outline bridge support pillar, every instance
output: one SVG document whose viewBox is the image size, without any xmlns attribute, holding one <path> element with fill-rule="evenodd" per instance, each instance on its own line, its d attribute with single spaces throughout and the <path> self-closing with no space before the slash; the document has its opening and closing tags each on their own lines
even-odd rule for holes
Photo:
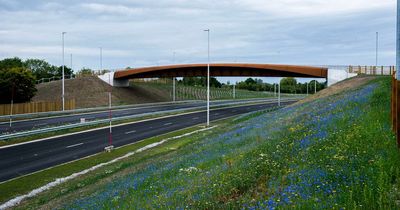
<svg viewBox="0 0 400 210">
<path fill-rule="evenodd" d="M 114 72 L 108 72 L 110 73 L 106 73 L 103 75 L 99 75 L 98 78 L 102 80 L 108 84 L 114 87 L 129 87 L 129 79 L 114 79 Z"/>
</svg>

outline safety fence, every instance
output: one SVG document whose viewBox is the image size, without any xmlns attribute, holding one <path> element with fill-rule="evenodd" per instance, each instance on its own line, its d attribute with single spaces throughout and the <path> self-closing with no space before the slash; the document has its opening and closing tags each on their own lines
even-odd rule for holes
<svg viewBox="0 0 400 210">
<path fill-rule="evenodd" d="M 391 98 L 391 112 L 392 128 L 393 130 L 396 134 L 397 140 L 397 144 L 400 149 L 400 125 L 398 115 L 400 112 L 400 100 L 399 102 L 400 96 L 400 90 L 399 92 L 400 85 L 400 81 L 396 79 L 395 74 L 396 76 L 396 71 L 394 71 L 392 75 Z"/>
<path fill-rule="evenodd" d="M 54 101 L 52 102 L 33 102 L 27 103 L 5 104 L 0 104 L 0 115 L 20 114 L 31 113 L 43 112 L 58 111 L 62 109 L 62 102 L 60 101 Z M 75 109 L 76 105 L 75 103 L 75 99 L 71 99 L 73 100 L 66 100 L 65 103 L 65 110 L 70 110 Z"/>
<path fill-rule="evenodd" d="M 395 66 L 376 66 L 356 65 L 322 65 L 320 66 L 314 66 L 317 67 L 322 67 L 330 69 L 343 70 L 344 70 L 349 73 L 363 74 L 372 75 L 392 75 L 395 70 Z M 313 66 L 315 65 L 310 65 Z"/>
</svg>

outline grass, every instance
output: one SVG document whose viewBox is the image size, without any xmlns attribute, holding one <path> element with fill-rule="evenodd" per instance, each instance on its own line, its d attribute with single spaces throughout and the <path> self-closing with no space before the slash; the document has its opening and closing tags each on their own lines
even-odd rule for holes
<svg viewBox="0 0 400 210">
<path fill-rule="evenodd" d="M 400 194 L 399 189 L 400 168 L 399 164 L 400 156 L 390 124 L 390 78 L 382 77 L 358 88 L 307 103 L 294 105 L 271 113 L 248 114 L 230 121 L 214 130 L 181 139 L 150 151 L 141 157 L 132 157 L 87 176 L 81 177 L 71 182 L 53 189 L 23 203 L 19 208 L 110 209 L 114 208 L 131 209 L 141 208 L 146 209 L 194 208 L 199 209 L 272 209 L 276 208 L 319 209 L 331 208 L 336 209 L 399 209 Z"/>
<path fill-rule="evenodd" d="M 177 85 L 176 88 L 176 96 L 177 100 L 206 100 L 207 96 L 207 91 L 206 87 L 197 87 L 193 86 Z M 235 91 L 235 99 L 240 99 L 261 98 L 268 98 L 275 97 L 274 92 L 252 91 L 237 89 Z M 230 88 L 220 88 L 210 87 L 210 100 L 216 100 L 233 99 L 233 90 Z M 169 90 L 165 94 L 172 96 L 172 84 L 167 84 L 151 82 L 145 83 L 137 83 L 133 86 L 139 86 L 143 88 L 149 88 L 161 91 Z M 288 97 L 293 96 L 293 94 L 280 94 L 284 97 Z"/>
</svg>

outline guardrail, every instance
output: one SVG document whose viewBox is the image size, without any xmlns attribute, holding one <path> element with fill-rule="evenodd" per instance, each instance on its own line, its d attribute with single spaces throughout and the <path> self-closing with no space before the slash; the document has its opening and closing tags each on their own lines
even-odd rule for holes
<svg viewBox="0 0 400 210">
<path fill-rule="evenodd" d="M 108 123 L 111 119 L 101 119 L 103 120 L 90 121 L 82 123 L 78 123 L 59 126 L 28 131 L 21 132 L 2 135 L 0 136 L 0 140 L 7 140 L 13 138 L 25 137 L 30 135 L 41 134 L 56 131 L 87 126 L 97 125 L 103 123 Z M 186 108 L 173 110 L 160 111 L 156 112 L 139 114 L 120 117 L 112 118 L 112 122 L 138 118 L 143 117 L 155 115 L 164 114 L 171 113 L 169 114 L 177 113 L 185 111 L 190 111 L 199 109 L 202 107 L 194 107 L 190 108 Z M 211 106 L 213 108 L 221 107 L 225 106 L 234 105 L 249 104 L 253 103 L 246 101 L 244 102 L 237 102 Z M 294 99 L 284 99 L 280 102 L 293 102 L 299 100 L 300 98 Z M 266 101 L 258 101 L 253 104 L 257 104 Z M 275 101 L 270 101 L 275 103 Z"/>
<path fill-rule="evenodd" d="M 42 112 L 31 113 L 21 114 L 17 114 L 10 116 L 11 115 L 4 115 L 0 116 L 0 120 L 6 120 L 10 119 L 11 116 L 13 120 L 15 119 L 22 118 L 31 118 L 49 116 L 60 116 L 69 114 L 86 113 L 96 111 L 105 111 L 109 109 L 108 105 L 107 107 L 100 107 L 88 108 L 69 110 L 62 111 Z M 129 105 L 113 106 L 112 109 L 115 110 L 119 109 L 132 108 L 144 106 L 159 105 L 166 105 L 174 103 L 181 104 L 179 103 L 184 103 L 195 102 L 199 100 L 190 100 L 188 101 L 164 102 L 158 103 L 153 103 L 137 104 Z"/>
<path fill-rule="evenodd" d="M 38 80 L 36 80 L 36 84 L 40 84 L 53 81 L 57 81 L 62 79 L 62 76 L 52 76 L 54 77 L 46 78 L 42 78 Z M 67 79 L 74 79 L 77 77 L 74 75 L 65 75 L 64 78 Z"/>
</svg>

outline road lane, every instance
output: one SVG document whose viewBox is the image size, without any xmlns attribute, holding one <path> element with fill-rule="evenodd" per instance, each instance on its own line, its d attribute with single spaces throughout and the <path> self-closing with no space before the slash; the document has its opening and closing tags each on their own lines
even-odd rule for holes
<svg viewBox="0 0 400 210">
<path fill-rule="evenodd" d="M 0 149 L 0 182 L 54 166 L 98 153 L 103 151 L 108 144 L 108 128 L 61 137 Z M 199 112 L 197 113 L 187 114 L 146 121 L 120 126 L 113 127 L 113 143 L 114 147 L 119 147 L 152 137 L 181 129 L 204 123 L 206 119 L 206 112 Z M 217 110 L 210 110 L 210 116 L 211 120 L 216 120 L 250 112 L 267 109 L 276 106 L 276 103 L 268 103 L 253 105 L 249 105 L 238 107 L 225 108 Z M 281 103 L 285 105 L 293 102 Z"/>
<path fill-rule="evenodd" d="M 89 113 L 75 114 L 43 118 L 36 119 L 15 121 L 12 123 L 12 127 L 10 127 L 8 122 L 4 122 L 0 123 L 0 134 L 5 133 L 11 133 L 43 128 L 47 127 L 51 127 L 74 123 L 79 123 L 82 117 L 89 121 L 104 119 L 107 119 L 109 116 L 109 111 L 100 111 L 102 112 Z M 137 107 L 125 109 L 118 110 L 113 110 L 113 118 L 120 117 L 140 114 L 147 113 L 174 110 L 199 107 L 197 108 L 206 107 L 206 102 L 200 102 L 196 101 L 192 103 L 166 104 L 158 105 L 153 105 L 146 107 Z M 247 100 L 234 100 L 216 101 L 211 103 L 212 106 L 217 105 L 221 105 L 230 103 L 235 102 L 244 102 L 271 101 L 277 99 L 251 99 Z"/>
</svg>

